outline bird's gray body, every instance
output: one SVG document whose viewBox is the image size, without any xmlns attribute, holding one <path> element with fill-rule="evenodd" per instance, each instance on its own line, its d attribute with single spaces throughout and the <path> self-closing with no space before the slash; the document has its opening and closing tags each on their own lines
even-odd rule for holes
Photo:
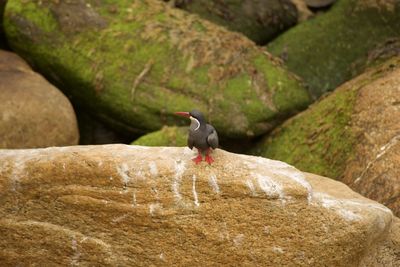
<svg viewBox="0 0 400 267">
<path fill-rule="evenodd" d="M 190 129 L 189 128 L 188 146 L 191 150 L 194 147 L 202 151 L 205 151 L 210 148 L 215 149 L 218 147 L 218 136 L 216 131 L 212 125 L 208 124 L 204 124 L 202 125 L 196 130 L 197 125 L 193 125 L 196 127 L 192 127 L 192 124 L 196 124 L 197 123 L 192 123 Z"/>
<path fill-rule="evenodd" d="M 191 124 L 189 130 L 188 142 L 188 146 L 191 150 L 194 147 L 203 152 L 207 151 L 209 148 L 216 149 L 219 144 L 218 137 L 217 133 L 215 129 L 212 125 L 206 123 L 205 119 L 201 113 L 195 110 L 191 112 Z"/>
</svg>

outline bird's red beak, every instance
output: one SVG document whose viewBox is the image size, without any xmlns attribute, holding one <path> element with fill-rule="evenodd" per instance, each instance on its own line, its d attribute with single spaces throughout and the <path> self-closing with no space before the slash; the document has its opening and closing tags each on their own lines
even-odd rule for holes
<svg viewBox="0 0 400 267">
<path fill-rule="evenodd" d="M 189 112 L 175 112 L 175 114 L 181 116 L 189 118 L 190 116 Z"/>
</svg>

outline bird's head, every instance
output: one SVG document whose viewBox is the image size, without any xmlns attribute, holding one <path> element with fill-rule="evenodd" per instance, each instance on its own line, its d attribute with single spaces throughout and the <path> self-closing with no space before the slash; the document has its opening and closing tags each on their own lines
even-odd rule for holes
<svg viewBox="0 0 400 267">
<path fill-rule="evenodd" d="M 197 122 L 199 126 L 204 123 L 206 122 L 206 121 L 203 115 L 200 111 L 196 110 L 193 110 L 189 112 L 175 112 L 175 114 L 181 116 L 186 117 L 193 121 L 195 121 Z"/>
</svg>

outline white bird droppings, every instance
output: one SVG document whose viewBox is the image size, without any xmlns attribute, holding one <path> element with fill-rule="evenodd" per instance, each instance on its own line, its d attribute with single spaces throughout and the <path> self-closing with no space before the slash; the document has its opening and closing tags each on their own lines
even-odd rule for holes
<svg viewBox="0 0 400 267">
<path fill-rule="evenodd" d="M 198 197 L 196 190 L 196 175 L 193 175 L 192 177 L 193 181 L 192 188 L 194 200 L 195 207 L 196 206 L 198 207 L 199 206 Z"/>
<path fill-rule="evenodd" d="M 282 200 L 284 199 L 284 193 L 281 185 L 276 181 L 275 181 L 269 177 L 263 175 L 257 174 L 253 174 L 256 178 L 260 187 L 265 193 L 267 196 L 272 197 L 277 197 Z"/>
<path fill-rule="evenodd" d="M 175 162 L 175 174 L 174 179 L 172 185 L 172 190 L 177 201 L 181 201 L 182 199 L 182 197 L 179 190 L 180 189 L 180 185 L 183 174 L 186 169 L 185 164 L 185 162 L 179 160 Z"/>
<path fill-rule="evenodd" d="M 156 164 L 154 163 L 156 162 L 150 162 L 149 164 L 150 174 L 151 174 L 153 178 L 158 176 L 158 169 Z"/>
<path fill-rule="evenodd" d="M 123 182 L 125 188 L 127 186 L 131 178 L 129 175 L 129 169 L 127 164 L 125 163 L 124 162 L 121 166 L 117 166 L 117 171 L 121 178 Z"/>
<path fill-rule="evenodd" d="M 211 174 L 210 176 L 209 183 L 210 185 L 213 189 L 215 193 L 219 194 L 220 192 L 219 186 L 217 180 L 217 178 L 215 174 Z"/>
</svg>

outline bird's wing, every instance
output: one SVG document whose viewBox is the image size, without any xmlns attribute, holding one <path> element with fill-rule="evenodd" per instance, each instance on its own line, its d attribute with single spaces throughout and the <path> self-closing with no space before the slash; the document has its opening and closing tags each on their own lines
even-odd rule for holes
<svg viewBox="0 0 400 267">
<path fill-rule="evenodd" d="M 187 144 L 187 146 L 191 149 L 193 149 L 194 143 L 194 141 L 192 137 L 191 136 L 190 134 L 188 137 Z"/>
<path fill-rule="evenodd" d="M 216 131 L 212 125 L 207 124 L 208 131 L 209 133 L 207 137 L 207 142 L 211 148 L 216 149 L 218 147 L 219 143 L 218 135 Z"/>
</svg>

